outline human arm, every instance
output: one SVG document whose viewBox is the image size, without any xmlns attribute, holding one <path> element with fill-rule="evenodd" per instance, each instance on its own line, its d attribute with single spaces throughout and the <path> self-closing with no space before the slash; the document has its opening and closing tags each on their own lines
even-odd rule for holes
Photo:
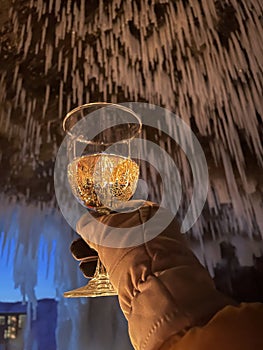
<svg viewBox="0 0 263 350">
<path fill-rule="evenodd" d="M 111 281 L 117 291 L 121 308 L 128 321 L 130 338 L 136 350 L 159 350 L 170 337 L 175 335 L 182 337 L 191 328 L 205 325 L 216 313 L 227 305 L 236 304 L 233 300 L 223 295 L 217 291 L 209 274 L 199 262 L 189 248 L 180 232 L 178 223 L 175 219 L 156 237 L 139 245 L 120 248 L 107 247 L 90 241 L 90 233 L 94 228 L 94 222 L 84 215 L 77 224 L 77 231 L 91 247 L 98 251 L 101 260 L 108 272 Z M 144 224 L 155 215 L 159 207 L 150 203 L 131 213 L 117 213 L 95 218 L 114 232 L 114 227 L 127 228 L 137 226 L 141 229 L 139 234 L 145 233 L 146 229 Z M 161 213 L 165 218 L 166 210 L 161 208 Z"/>
</svg>

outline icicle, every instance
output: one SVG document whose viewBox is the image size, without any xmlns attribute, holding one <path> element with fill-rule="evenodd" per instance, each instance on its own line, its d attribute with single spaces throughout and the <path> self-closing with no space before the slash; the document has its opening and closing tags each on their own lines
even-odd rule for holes
<svg viewBox="0 0 263 350">
<path fill-rule="evenodd" d="M 52 64 L 53 49 L 52 45 L 46 44 L 45 51 L 46 58 L 45 61 L 45 73 L 46 75 L 48 71 Z"/>
<path fill-rule="evenodd" d="M 65 58 L 64 67 L 63 81 L 65 84 L 67 80 L 68 68 L 68 64 L 69 62 L 68 57 Z"/>
<path fill-rule="evenodd" d="M 45 100 L 43 105 L 42 120 L 45 117 L 49 101 L 50 91 L 50 86 L 48 83 L 46 86 Z"/>
<path fill-rule="evenodd" d="M 59 95 L 59 118 L 63 117 L 62 116 L 63 104 L 63 81 L 60 82 Z"/>
<path fill-rule="evenodd" d="M 45 49 L 44 77 L 38 79 L 48 79 L 51 66 L 56 67 L 62 76 L 57 93 L 58 97 L 58 118 L 62 118 L 65 108 L 69 111 L 73 105 L 89 102 L 97 86 L 104 99 L 110 97 L 113 103 L 119 98 L 118 91 L 123 91 L 126 99 L 143 100 L 165 106 L 175 112 L 188 124 L 193 116 L 201 137 L 208 137 L 212 159 L 218 168 L 223 164 L 225 174 L 211 178 L 208 206 L 222 213 L 222 224 L 236 232 L 246 231 L 251 237 L 255 228 L 262 232 L 260 192 L 256 192 L 246 171 L 245 159 L 239 134 L 241 129 L 258 162 L 262 164 L 263 152 L 258 118 L 263 115 L 262 98 L 262 69 L 261 58 L 263 54 L 262 38 L 263 32 L 260 16 L 263 9 L 262 1 L 246 1 L 228 0 L 227 4 L 234 8 L 238 29 L 229 34 L 226 45 L 222 45 L 218 26 L 221 16 L 217 11 L 215 1 L 152 1 L 140 0 L 140 12 L 136 2 L 115 0 L 108 3 L 108 14 L 105 9 L 105 2 L 99 0 L 97 9 L 89 20 L 85 19 L 86 4 L 85 0 L 77 2 L 53 0 L 30 0 L 29 6 L 37 15 L 29 14 L 23 24 L 15 6 L 11 6 L 9 13 L 11 25 L 17 41 L 17 51 L 25 61 L 34 52 L 37 60 Z M 47 125 L 47 140 L 41 140 L 41 125 L 36 122 L 33 113 L 43 112 L 43 119 L 55 99 L 51 84 L 48 80 L 42 98 L 31 97 L 19 62 L 9 74 L 0 74 L 0 99 L 4 104 L 0 122 L 2 130 L 7 131 L 10 138 L 22 134 L 25 141 L 22 147 L 21 159 L 30 153 L 38 155 L 43 141 L 52 142 L 49 121 Z M 207 228 L 205 220 L 201 219 L 193 229 L 194 236 L 200 239 L 200 255 L 202 260 L 209 259 L 211 273 L 216 262 L 205 256 L 204 252 L 208 249 L 208 255 L 219 254 L 214 246 L 205 247 L 202 236 L 203 228 Z M 191 174 L 186 156 L 178 153 L 177 158 L 189 196 L 191 191 Z M 15 275 L 23 294 L 34 300 L 34 284 L 31 279 L 28 283 L 19 279 L 18 266 Z M 22 235 L 26 246 L 26 257 L 31 263 L 36 261 L 30 252 L 40 243 L 36 239 L 31 243 L 23 229 Z M 58 287 L 60 291 L 69 287 L 71 281 L 66 281 L 67 268 L 57 261 L 57 280 L 65 278 L 63 285 Z M 155 4 L 163 4 L 165 8 L 162 24 L 158 28 L 159 14 L 155 12 Z M 25 121 L 22 127 L 13 122 L 16 108 L 20 110 Z M 14 98 L 10 105 L 6 105 L 9 79 L 10 75 Z M 59 307 L 60 317 L 68 315 L 69 307 L 61 301 Z M 34 35 L 35 25 L 42 25 L 39 41 L 35 42 Z M 224 213 L 224 204 L 232 205 L 234 210 Z M 212 235 L 221 230 L 213 222 Z M 35 222 L 33 216 L 24 212 L 31 222 Z M 238 182 L 232 167 L 238 169 Z M 151 171 L 152 181 L 156 180 L 156 174 Z M 18 247 L 17 256 L 25 254 Z M 157 189 L 153 186 L 152 191 L 158 196 Z M 138 30 L 131 31 L 131 24 Z M 168 152 L 173 151 L 168 143 Z M 209 118 L 214 122 L 211 128 Z M 54 155 L 57 146 L 54 142 Z M 92 44 L 88 38 L 94 38 Z M 54 30 L 50 27 L 54 22 Z M 53 169 L 49 169 L 49 177 Z"/>
<path fill-rule="evenodd" d="M 60 0 L 55 0 L 55 14 L 57 17 L 60 8 L 61 2 Z M 70 1 L 67 2 L 70 4 Z"/>
<path fill-rule="evenodd" d="M 58 72 L 60 72 L 62 67 L 62 57 L 63 51 L 61 50 L 59 50 L 58 57 Z"/>
</svg>

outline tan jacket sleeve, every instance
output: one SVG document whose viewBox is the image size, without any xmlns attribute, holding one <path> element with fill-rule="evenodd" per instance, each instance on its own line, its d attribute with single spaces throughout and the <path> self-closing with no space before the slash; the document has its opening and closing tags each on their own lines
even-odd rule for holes
<svg viewBox="0 0 263 350">
<path fill-rule="evenodd" d="M 221 310 L 203 327 L 195 327 L 188 331 L 183 337 L 179 337 L 176 334 L 166 341 L 160 350 L 183 350 L 187 349 L 196 350 L 253 350 L 263 349 L 263 304 L 259 303 L 244 303 L 237 307 L 227 306 Z"/>
<path fill-rule="evenodd" d="M 221 294 L 215 288 L 213 282 L 208 273 L 201 265 L 187 246 L 180 232 L 177 222 L 173 220 L 163 232 L 155 238 L 138 246 L 127 248 L 111 248 L 91 243 L 87 237 L 92 229 L 88 219 L 84 215 L 78 223 L 77 231 L 90 245 L 98 251 L 99 255 L 109 274 L 112 283 L 118 292 L 120 305 L 128 321 L 130 338 L 135 349 L 142 350 L 159 350 L 165 341 L 174 334 L 182 335 L 189 329 L 195 326 L 201 326 L 207 323 L 216 312 L 228 304 L 234 304 L 234 302 Z M 126 227 L 139 226 L 144 234 L 144 223 L 155 214 L 159 206 L 148 204 L 132 213 L 122 214 L 118 213 L 97 218 L 100 222 L 109 227 L 114 231 L 114 227 Z M 165 218 L 165 209 L 163 213 Z"/>
</svg>

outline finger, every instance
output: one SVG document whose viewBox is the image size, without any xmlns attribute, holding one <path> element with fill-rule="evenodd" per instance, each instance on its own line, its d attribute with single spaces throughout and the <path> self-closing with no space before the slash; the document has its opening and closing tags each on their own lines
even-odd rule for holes
<svg viewBox="0 0 263 350">
<path fill-rule="evenodd" d="M 89 247 L 89 245 L 81 238 L 76 239 L 78 240 L 73 241 L 70 247 L 71 252 L 75 259 L 78 260 L 83 260 L 81 259 L 91 256 L 95 256 L 95 258 L 98 254 L 95 250 Z"/>
<path fill-rule="evenodd" d="M 82 261 L 79 265 L 80 269 L 86 278 L 92 278 L 94 275 L 96 268 L 97 264 L 97 260 L 95 261 L 84 262 Z"/>
</svg>

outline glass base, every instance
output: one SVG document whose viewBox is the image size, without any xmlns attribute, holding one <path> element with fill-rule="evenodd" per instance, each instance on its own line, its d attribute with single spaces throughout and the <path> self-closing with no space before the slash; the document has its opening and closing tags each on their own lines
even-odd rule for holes
<svg viewBox="0 0 263 350">
<path fill-rule="evenodd" d="M 64 293 L 64 297 L 68 298 L 81 297 L 91 297 L 110 296 L 115 296 L 118 294 L 117 293 L 112 285 L 109 280 L 107 275 L 100 275 L 100 276 L 92 278 L 87 285 Z"/>
</svg>

